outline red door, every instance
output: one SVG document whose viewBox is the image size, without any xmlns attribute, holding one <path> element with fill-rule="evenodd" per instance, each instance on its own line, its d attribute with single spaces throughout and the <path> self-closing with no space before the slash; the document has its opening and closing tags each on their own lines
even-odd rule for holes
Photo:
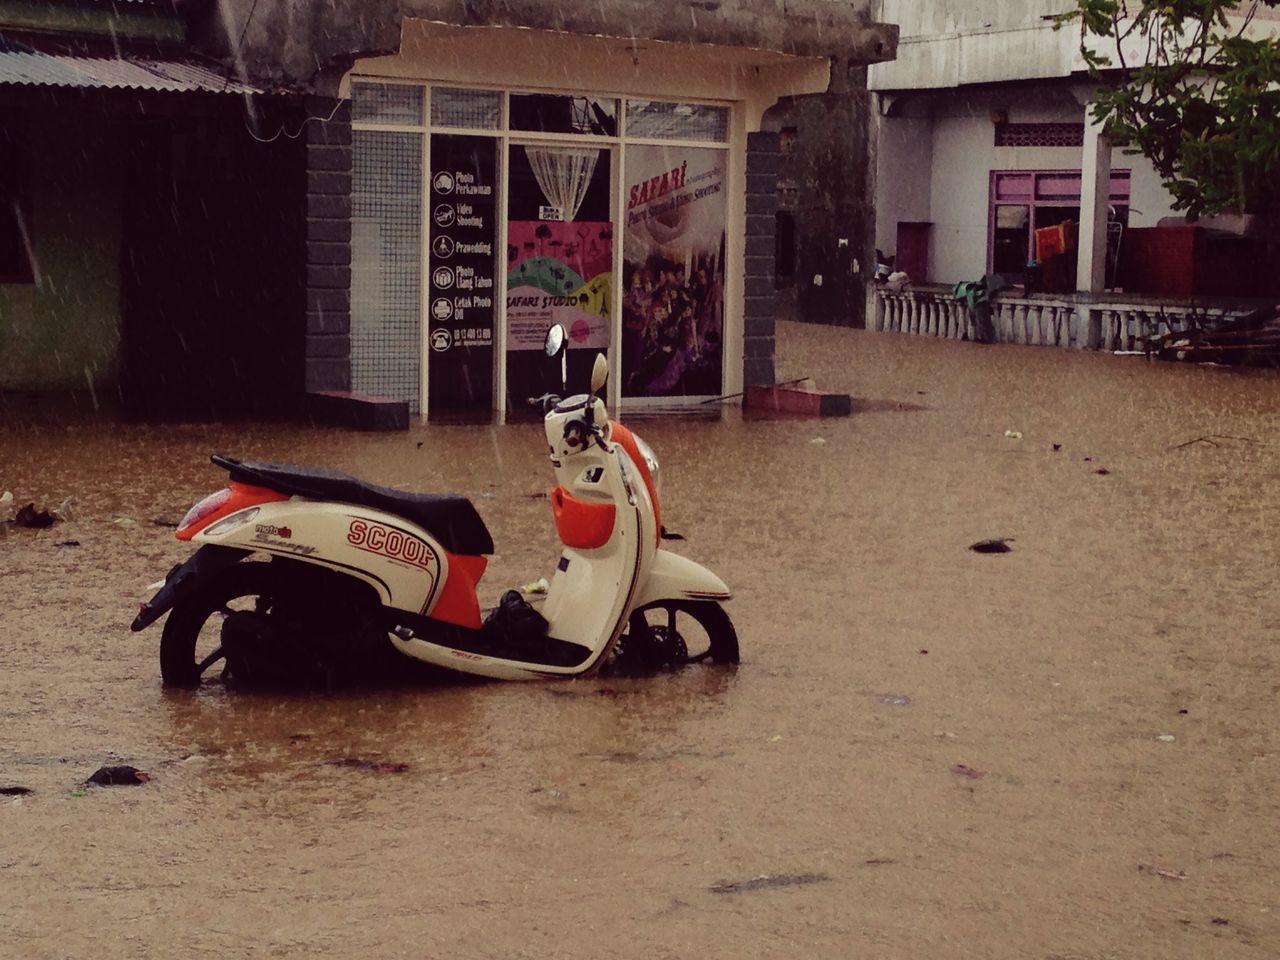
<svg viewBox="0 0 1280 960">
<path fill-rule="evenodd" d="M 897 229 L 897 250 L 894 270 L 905 272 L 914 283 L 927 282 L 928 272 L 930 222 L 899 222 Z"/>
</svg>

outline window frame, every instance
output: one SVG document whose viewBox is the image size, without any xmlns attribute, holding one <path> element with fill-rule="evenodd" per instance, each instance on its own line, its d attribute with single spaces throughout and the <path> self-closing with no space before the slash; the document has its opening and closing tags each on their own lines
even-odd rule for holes
<svg viewBox="0 0 1280 960">
<path fill-rule="evenodd" d="M 644 96 L 606 89 L 587 91 L 550 87 L 516 86 L 416 77 L 392 77 L 352 72 L 345 83 L 345 94 L 353 102 L 358 84 L 415 86 L 425 89 L 420 123 L 352 119 L 353 130 L 413 133 L 423 136 L 423 185 L 429 182 L 431 136 L 435 134 L 488 137 L 499 144 L 499 210 L 507 210 L 507 152 L 512 144 L 589 144 L 613 151 L 614 211 L 624 218 L 627 148 L 631 146 L 677 146 L 683 148 L 720 150 L 724 156 L 728 181 L 732 182 L 736 148 L 741 148 L 738 133 L 742 127 L 742 102 L 693 97 Z M 532 94 L 618 100 L 616 132 L 613 136 L 521 130 L 511 126 L 510 97 Z M 632 135 L 628 130 L 628 100 L 724 108 L 728 111 L 724 140 L 704 140 Z M 437 87 L 491 91 L 500 94 L 500 111 L 497 125 L 490 127 L 458 127 L 435 123 L 432 118 L 432 94 Z M 428 192 L 424 187 L 421 325 L 423 333 L 419 418 L 428 419 L 428 299 L 430 291 L 428 257 L 432 226 L 427 208 Z M 499 296 L 495 322 L 495 408 L 501 417 L 505 409 L 506 379 L 506 295 Z M 621 349 L 609 350 L 611 370 L 608 389 L 611 402 L 633 408 L 670 406 L 671 398 L 622 397 Z M 612 335 L 620 344 L 622 317 L 621 279 L 624 242 L 616 243 L 614 272 L 620 287 L 613 304 Z M 721 384 L 730 382 L 730 362 L 736 357 L 726 344 L 722 353 Z M 504 215 L 499 215 L 498 249 L 505 249 L 507 227 Z M 505 260 L 496 272 L 506 290 Z M 733 223 L 734 209 L 732 199 L 726 211 L 727 223 Z M 688 397 L 684 400 L 693 405 L 708 398 Z M 726 290 L 726 318 L 731 303 Z M 743 256 L 742 247 L 734 255 Z M 626 220 L 618 219 L 620 229 Z"/>
<path fill-rule="evenodd" d="M 1028 207 L 1027 236 L 1028 251 L 1034 251 L 1034 232 L 1037 224 L 1036 209 L 1069 206 L 1081 207 L 1082 170 L 1075 168 L 1054 169 L 1014 169 L 992 170 L 989 178 L 986 271 L 993 274 L 998 207 Z M 1120 168 L 1111 170 L 1109 201 L 1114 206 L 1130 207 L 1132 196 L 1132 168 Z M 1030 179 L 1030 190 L 1027 194 L 1001 196 L 1001 186 L 1019 179 Z M 1073 179 L 1078 182 L 1074 192 L 1048 192 L 1048 186 L 1042 196 L 1041 181 L 1069 181 Z"/>
</svg>

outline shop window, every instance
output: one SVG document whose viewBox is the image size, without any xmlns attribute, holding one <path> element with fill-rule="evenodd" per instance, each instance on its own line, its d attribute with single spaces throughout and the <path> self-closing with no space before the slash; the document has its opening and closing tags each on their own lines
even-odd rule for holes
<svg viewBox="0 0 1280 960">
<path fill-rule="evenodd" d="M 0 183 L 0 283 L 34 283 L 30 207 L 28 194 L 29 168 L 27 153 L 24 147 L 26 140 L 15 123 L 0 119 L 0 169 L 3 173 L 3 179 Z"/>
<path fill-rule="evenodd" d="M 588 135 L 612 137 L 617 135 L 617 100 L 591 97 L 547 94 L 511 94 L 510 99 L 510 128 L 515 131 L 528 131 L 550 133 Z"/>
<path fill-rule="evenodd" d="M 501 95 L 498 91 L 435 87 L 431 90 L 431 121 L 433 125 L 472 129 L 497 129 L 500 122 Z"/>
<path fill-rule="evenodd" d="M 729 108 L 722 106 L 631 99 L 627 101 L 627 133 L 628 137 L 714 142 L 727 142 L 729 126 Z"/>
<path fill-rule="evenodd" d="M 990 271 L 1020 282 L 1028 265 L 1036 259 L 1035 231 L 1065 223 L 1079 224 L 1082 174 L 1078 171 L 998 171 L 992 173 L 989 230 L 988 266 Z M 1131 184 L 1131 170 L 1112 171 L 1110 198 L 1113 210 L 1112 220 L 1123 224 L 1127 221 Z"/>
<path fill-rule="evenodd" d="M 356 83 L 352 85 L 352 119 L 356 122 L 364 122 L 420 126 L 423 120 L 424 89 L 419 85 L 394 84 Z"/>
<path fill-rule="evenodd" d="M 723 392 L 727 223 L 727 150 L 678 144 L 631 144 L 626 149 L 626 173 L 630 182 L 625 223 L 623 275 L 622 392 L 625 398 L 715 397 Z"/>
<path fill-rule="evenodd" d="M 422 136 L 408 132 L 356 130 L 353 135 L 351 363 L 353 388 L 359 391 L 409 401 L 411 411 L 418 411 L 420 390 L 422 247 Z"/>
</svg>

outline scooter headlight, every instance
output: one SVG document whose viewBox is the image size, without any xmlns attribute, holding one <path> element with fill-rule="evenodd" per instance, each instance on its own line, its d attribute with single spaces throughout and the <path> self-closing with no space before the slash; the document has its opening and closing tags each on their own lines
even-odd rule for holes
<svg viewBox="0 0 1280 960">
<path fill-rule="evenodd" d="M 633 434 L 634 441 L 644 461 L 645 466 L 652 480 L 655 491 L 660 494 L 660 464 L 652 449 L 640 436 Z"/>
</svg>

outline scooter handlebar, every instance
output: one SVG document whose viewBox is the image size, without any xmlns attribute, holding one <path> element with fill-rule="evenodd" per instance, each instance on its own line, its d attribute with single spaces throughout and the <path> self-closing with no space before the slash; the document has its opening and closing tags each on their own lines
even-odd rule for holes
<svg viewBox="0 0 1280 960">
<path fill-rule="evenodd" d="M 527 398 L 527 405 L 536 408 L 541 408 L 544 415 L 548 413 L 563 399 L 557 395 L 551 393 L 547 393 L 537 397 L 531 397 Z"/>
</svg>

